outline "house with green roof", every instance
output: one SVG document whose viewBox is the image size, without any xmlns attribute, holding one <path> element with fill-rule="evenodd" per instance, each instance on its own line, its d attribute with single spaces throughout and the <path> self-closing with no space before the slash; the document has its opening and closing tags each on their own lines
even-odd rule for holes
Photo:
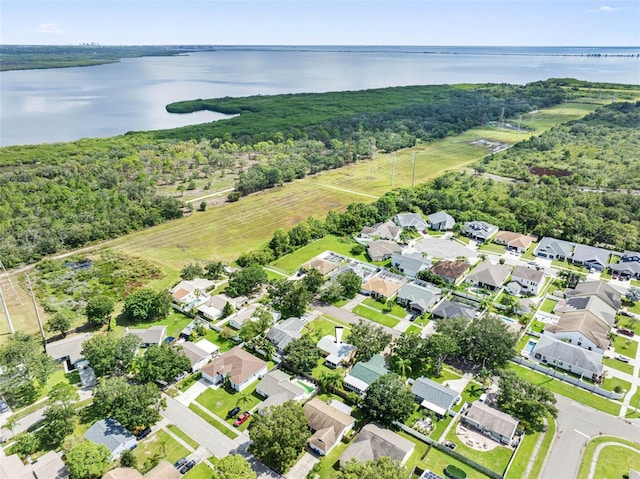
<svg viewBox="0 0 640 479">
<path fill-rule="evenodd" d="M 359 394 L 364 394 L 370 385 L 377 379 L 389 373 L 388 369 L 385 366 L 385 358 L 377 353 L 369 361 L 356 363 L 350 372 L 344 379 L 344 387 Z"/>
</svg>

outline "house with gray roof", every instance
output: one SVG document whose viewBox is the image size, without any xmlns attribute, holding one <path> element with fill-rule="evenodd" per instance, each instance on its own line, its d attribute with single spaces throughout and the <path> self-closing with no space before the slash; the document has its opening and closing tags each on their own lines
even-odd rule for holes
<svg viewBox="0 0 640 479">
<path fill-rule="evenodd" d="M 333 335 L 328 335 L 323 337 L 318 341 L 317 346 L 321 351 L 325 357 L 325 365 L 335 368 L 346 365 L 353 357 L 356 354 L 357 348 L 353 345 L 344 342 L 341 338 L 342 332 L 342 328 L 336 327 L 338 338 Z"/>
<path fill-rule="evenodd" d="M 610 328 L 614 326 L 616 314 L 617 310 L 604 301 L 599 297 L 594 295 L 589 295 L 587 296 L 580 296 L 570 297 L 557 303 L 554 309 L 555 314 L 574 311 L 588 311 L 603 322 L 607 326 Z"/>
<path fill-rule="evenodd" d="M 504 444 L 510 444 L 516 431 L 519 421 L 511 416 L 507 414 L 480 402 L 474 402 L 467 412 L 462 416 L 461 421 L 466 425 L 476 429 L 495 440 Z"/>
<path fill-rule="evenodd" d="M 590 281 L 578 283 L 574 289 L 570 289 L 565 292 L 566 297 L 576 297 L 594 295 L 598 297 L 607 303 L 617 311 L 622 305 L 620 292 L 607 283 L 602 281 Z"/>
<path fill-rule="evenodd" d="M 374 423 L 369 423 L 361 429 L 355 440 L 351 443 L 341 456 L 339 460 L 342 467 L 351 460 L 355 460 L 359 462 L 376 461 L 381 457 L 385 456 L 402 465 L 404 465 L 413 452 L 415 446 L 413 442 L 403 437 L 388 429 L 381 427 Z"/>
<path fill-rule="evenodd" d="M 0 462 L 0 479 L 68 479 L 69 473 L 66 465 L 61 458 L 63 452 L 49 451 L 33 461 L 29 461 L 26 465 L 16 453 L 8 456 L 2 456 Z"/>
<path fill-rule="evenodd" d="M 397 269 L 406 276 L 414 279 L 420 271 L 425 270 L 431 267 L 432 261 L 424 256 L 423 254 L 416 252 L 411 253 L 393 253 L 391 257 L 391 265 Z"/>
<path fill-rule="evenodd" d="M 504 264 L 494 264 L 488 261 L 480 263 L 467 277 L 466 280 L 478 287 L 494 291 L 499 288 L 504 284 L 511 273 L 511 266 Z"/>
<path fill-rule="evenodd" d="M 167 326 L 161 325 L 156 325 L 148 328 L 142 329 L 132 329 L 126 328 L 125 334 L 131 334 L 137 336 L 141 341 L 141 347 L 145 348 L 154 345 L 160 345 L 164 339 L 166 335 L 167 330 Z"/>
<path fill-rule="evenodd" d="M 375 354 L 369 361 L 361 361 L 355 364 L 343 381 L 345 388 L 353 391 L 359 394 L 364 394 L 372 383 L 379 378 L 389 373 L 388 369 L 385 366 L 385 358 L 379 354 Z"/>
<path fill-rule="evenodd" d="M 613 275 L 617 275 L 624 279 L 640 279 L 640 262 L 627 261 L 629 262 L 622 262 L 615 264 L 610 264 L 609 267 Z"/>
<path fill-rule="evenodd" d="M 405 284 L 398 292 L 397 300 L 398 304 L 405 306 L 409 310 L 420 314 L 424 313 L 441 298 L 442 290 L 431 283 L 419 280 L 414 280 L 413 282 Z"/>
<path fill-rule="evenodd" d="M 366 240 L 383 239 L 396 241 L 399 238 L 402 228 L 397 225 L 392 221 L 388 221 L 384 223 L 377 223 L 372 226 L 365 226 L 360 232 L 358 236 L 361 239 Z"/>
<path fill-rule="evenodd" d="M 444 300 L 435 307 L 432 312 L 432 317 L 435 319 L 441 318 L 439 319 L 457 318 L 461 317 L 470 320 L 474 319 L 479 312 L 475 309 L 469 306 L 460 303 Z"/>
<path fill-rule="evenodd" d="M 63 339 L 47 343 L 46 348 L 47 354 L 55 360 L 62 363 L 66 372 L 72 371 L 76 369 L 79 362 L 83 360 L 82 351 L 82 346 L 85 341 L 91 338 L 91 334 L 87 333 L 77 335 L 70 335 Z"/>
<path fill-rule="evenodd" d="M 274 345 L 278 353 L 282 354 L 289 343 L 295 339 L 300 339 L 302 335 L 301 334 L 304 324 L 300 318 L 292 317 L 275 325 L 269 329 L 266 335 L 267 339 Z"/>
<path fill-rule="evenodd" d="M 640 252 L 636 252 L 628 250 L 625 250 L 622 255 L 621 260 L 621 262 L 640 262 Z"/>
<path fill-rule="evenodd" d="M 427 216 L 427 223 L 429 228 L 433 230 L 440 231 L 447 231 L 452 230 L 456 222 L 454 218 L 443 210 L 438 212 L 434 213 Z"/>
<path fill-rule="evenodd" d="M 191 372 L 197 372 L 212 359 L 212 355 L 207 351 L 203 349 L 196 343 L 190 341 L 186 341 L 180 345 L 182 353 L 189 359 L 191 366 Z"/>
<path fill-rule="evenodd" d="M 604 271 L 608 265 L 610 256 L 612 252 L 601 248 L 579 244 L 577 244 L 574 248 L 572 255 L 566 259 L 574 264 L 581 265 L 588 269 L 592 269 L 596 271 Z"/>
<path fill-rule="evenodd" d="M 453 406 L 461 401 L 461 397 L 458 391 L 452 389 L 425 377 L 418 377 L 411 385 L 411 391 L 414 395 L 416 401 L 423 407 L 432 411 L 440 417 L 444 417 L 448 414 L 455 417 Z"/>
<path fill-rule="evenodd" d="M 470 222 L 465 222 L 461 231 L 461 233 L 481 243 L 485 242 L 492 238 L 498 231 L 498 226 L 493 225 L 483 221 L 472 221 Z"/>
<path fill-rule="evenodd" d="M 532 268 L 521 266 L 515 266 L 511 274 L 511 279 L 506 288 L 509 293 L 513 295 L 530 295 L 537 296 L 540 292 L 544 283 L 545 276 L 544 271 Z"/>
<path fill-rule="evenodd" d="M 603 354 L 594 351 L 590 351 L 579 346 L 574 345 L 555 338 L 551 335 L 543 334 L 534 347 L 530 355 L 531 359 L 543 364 L 557 367 L 578 375 L 588 378 L 594 381 L 598 380 L 603 374 L 603 367 L 602 362 Z"/>
<path fill-rule="evenodd" d="M 544 258 L 560 260 L 564 260 L 570 257 L 573 250 L 577 243 L 570 242 L 549 237 L 543 237 L 535 249 L 532 255 Z"/>
<path fill-rule="evenodd" d="M 116 420 L 112 418 L 108 418 L 95 422 L 84 434 L 85 439 L 89 440 L 97 444 L 103 444 L 111 451 L 111 460 L 117 460 L 124 451 L 132 449 L 136 447 L 136 440 L 135 436 L 125 428 Z"/>
<path fill-rule="evenodd" d="M 290 400 L 299 401 L 305 396 L 306 392 L 302 387 L 292 382 L 289 375 L 278 369 L 273 369 L 264 376 L 257 385 L 256 390 L 258 394 L 266 399 L 260 404 L 259 409 L 264 410 L 269 407 L 281 405 Z"/>
<path fill-rule="evenodd" d="M 369 242 L 367 246 L 367 254 L 372 261 L 383 261 L 391 258 L 392 254 L 401 252 L 402 248 L 399 244 L 394 241 L 386 240 L 374 240 Z"/>
<path fill-rule="evenodd" d="M 420 232 L 421 232 L 427 229 L 427 223 L 424 219 L 420 213 L 401 213 L 394 216 L 393 220 L 395 224 L 403 228 L 412 228 Z"/>
</svg>

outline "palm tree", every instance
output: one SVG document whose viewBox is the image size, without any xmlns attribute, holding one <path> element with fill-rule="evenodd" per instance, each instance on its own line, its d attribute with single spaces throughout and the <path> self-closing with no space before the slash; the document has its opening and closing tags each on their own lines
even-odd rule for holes
<svg viewBox="0 0 640 479">
<path fill-rule="evenodd" d="M 244 393 L 240 393 L 237 400 L 237 405 L 241 407 L 243 410 L 247 407 L 246 406 L 249 401 L 249 394 L 245 392 Z"/>
<path fill-rule="evenodd" d="M 403 378 L 406 377 L 406 372 L 412 370 L 411 365 L 411 360 L 408 358 L 404 358 L 397 356 L 396 356 L 394 360 L 394 363 L 395 367 Z"/>
<path fill-rule="evenodd" d="M 488 257 L 486 253 L 480 253 L 479 258 L 481 262 L 487 261 Z"/>
<path fill-rule="evenodd" d="M 341 389 L 342 381 L 342 376 L 339 372 L 335 371 L 323 371 L 319 377 L 319 384 L 323 390 L 332 392 L 337 389 Z"/>
</svg>

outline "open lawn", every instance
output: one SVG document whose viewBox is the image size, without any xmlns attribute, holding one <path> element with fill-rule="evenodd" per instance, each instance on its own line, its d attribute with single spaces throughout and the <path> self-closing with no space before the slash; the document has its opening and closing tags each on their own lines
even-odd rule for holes
<svg viewBox="0 0 640 479">
<path fill-rule="evenodd" d="M 502 255 L 506 250 L 505 246 L 490 242 L 491 243 L 483 243 L 478 249 L 479 251 L 484 252 L 492 253 Z"/>
<path fill-rule="evenodd" d="M 290 274 L 292 274 L 303 264 L 318 255 L 326 251 L 332 251 L 341 255 L 355 258 L 366 262 L 367 258 L 364 254 L 358 255 L 353 255 L 350 251 L 357 243 L 351 238 L 332 235 L 328 235 L 309 244 L 293 252 L 286 255 L 272 263 L 272 266 Z"/>
<path fill-rule="evenodd" d="M 203 463 L 199 463 L 190 471 L 182 477 L 185 479 L 211 479 L 213 472 L 211 468 L 207 464 Z"/>
<path fill-rule="evenodd" d="M 219 353 L 223 353 L 233 348 L 235 345 L 231 340 L 224 338 L 222 334 L 215 330 L 211 329 L 206 332 L 205 338 L 211 342 L 219 346 Z"/>
<path fill-rule="evenodd" d="M 540 448 L 537 454 L 528 477 L 531 478 L 538 478 L 550 449 L 552 443 L 555 437 L 556 427 L 555 419 L 553 418 L 547 413 L 548 429 L 545 435 Z"/>
<path fill-rule="evenodd" d="M 469 447 L 462 441 L 458 437 L 455 430 L 456 426 L 453 426 L 447 435 L 446 439 L 458 445 L 455 451 L 489 469 L 500 474 L 503 473 L 513 453 L 513 449 L 503 446 L 498 446 L 491 450 L 487 451 L 480 451 Z"/>
<path fill-rule="evenodd" d="M 145 467 L 145 462 L 157 455 L 173 464 L 179 458 L 187 456 L 189 452 L 185 447 L 180 444 L 172 437 L 164 431 L 161 430 L 149 436 L 144 440 L 139 442 L 137 446 L 134 450 L 134 454 L 137 459 L 138 469 L 146 471 L 151 467 Z"/>
<path fill-rule="evenodd" d="M 352 309 L 353 313 L 378 323 L 386 326 L 392 328 L 397 325 L 400 321 L 400 319 L 384 313 L 378 311 L 363 305 L 359 305 Z"/>
<path fill-rule="evenodd" d="M 574 386 L 516 364 L 510 363 L 507 367 L 514 372 L 520 377 L 534 384 L 545 387 L 556 393 L 597 409 L 609 414 L 617 416 L 620 410 L 620 405 L 595 394 Z"/>
<path fill-rule="evenodd" d="M 223 387 L 215 389 L 209 388 L 196 398 L 197 402 L 219 417 L 230 425 L 233 425 L 235 418 L 225 419 L 228 411 L 238 406 L 244 411 L 249 411 L 259 404 L 262 400 L 255 390 L 259 381 L 256 381 L 240 393 L 236 392 L 231 393 Z M 248 425 L 250 421 L 247 421 L 237 429 L 244 430 Z"/>
<path fill-rule="evenodd" d="M 194 450 L 198 448 L 199 444 L 194 440 L 175 425 L 171 424 L 166 427 L 172 432 L 172 433 L 179 437 L 185 442 L 191 446 Z"/>
<path fill-rule="evenodd" d="M 611 368 L 613 368 L 628 374 L 633 375 L 634 368 L 631 364 L 625 363 L 616 359 L 608 358 L 603 358 L 603 364 Z"/>
<path fill-rule="evenodd" d="M 121 334 L 124 334 L 124 327 L 134 327 L 140 329 L 146 329 L 152 326 L 163 325 L 167 325 L 167 332 L 166 337 L 172 336 L 178 338 L 180 333 L 193 319 L 181 313 L 171 309 L 170 315 L 165 318 L 152 323 L 139 323 L 134 325 L 123 322 L 118 324 L 118 326 L 122 332 Z"/>
<path fill-rule="evenodd" d="M 629 329 L 634 331 L 636 335 L 640 335 L 640 321 L 634 318 L 632 318 L 622 315 L 618 315 L 616 319 L 618 320 L 617 325 L 619 327 Z M 636 314 L 640 314 L 640 302 L 637 302 L 633 308 L 627 308 L 633 312 L 634 308 L 639 310 Z"/>
<path fill-rule="evenodd" d="M 550 299 L 546 298 L 540 308 L 540 311 L 543 312 L 551 314 L 557 304 L 557 301 Z"/>
<path fill-rule="evenodd" d="M 629 469 L 640 470 L 640 446 L 636 443 L 619 438 L 610 436 L 600 436 L 589 441 L 583 455 L 580 468 L 578 475 L 578 479 L 588 479 L 590 467 L 593 460 L 596 449 L 601 444 L 612 442 L 616 444 L 605 446 L 600 450 L 594 475 L 595 478 L 621 479 L 624 477 L 628 477 Z"/>
<path fill-rule="evenodd" d="M 506 476 L 506 479 L 523 479 L 525 471 L 539 437 L 542 433 L 527 434 L 523 436 L 517 450 L 513 461 Z"/>
<path fill-rule="evenodd" d="M 327 315 L 323 315 L 318 317 L 309 323 L 305 325 L 304 330 L 310 333 L 315 331 L 321 337 L 335 334 L 335 326 L 343 326 L 345 329 L 345 333 L 349 331 L 350 327 L 348 324 Z"/>
<path fill-rule="evenodd" d="M 613 343 L 614 347 L 616 353 L 621 354 L 627 356 L 631 358 L 635 358 L 637 353 L 638 346 L 638 342 L 626 336 L 620 335 L 616 335 Z"/>
<path fill-rule="evenodd" d="M 429 450 L 424 458 L 417 465 L 424 469 L 428 469 L 443 477 L 444 477 L 444 469 L 447 465 L 451 464 L 459 468 L 464 471 L 469 479 L 485 479 L 489 477 L 448 455 L 444 452 L 432 447 Z"/>
<path fill-rule="evenodd" d="M 602 388 L 610 391 L 614 391 L 618 387 L 625 391 L 629 391 L 631 386 L 630 382 L 621 379 L 616 377 L 606 377 L 603 383 Z"/>
<path fill-rule="evenodd" d="M 397 317 L 402 318 L 407 315 L 406 309 L 396 303 L 392 303 L 392 308 L 390 312 L 384 314 L 389 314 Z M 382 312 L 385 307 L 386 306 L 372 298 L 367 298 L 361 303 L 367 306 L 375 309 Z"/>
<path fill-rule="evenodd" d="M 203 419 L 212 426 L 217 429 L 229 438 L 234 439 L 239 435 L 220 423 L 219 421 L 212 417 L 195 404 L 190 404 L 189 409 L 195 413 Z"/>
<path fill-rule="evenodd" d="M 409 326 L 405 332 L 407 334 L 412 334 L 417 335 L 421 333 L 422 329 L 422 328 L 414 324 L 413 324 Z"/>
</svg>

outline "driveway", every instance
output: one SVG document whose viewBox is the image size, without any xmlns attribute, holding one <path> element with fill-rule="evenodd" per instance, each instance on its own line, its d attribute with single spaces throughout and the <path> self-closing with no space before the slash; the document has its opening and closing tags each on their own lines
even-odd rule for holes
<svg viewBox="0 0 640 479">
<path fill-rule="evenodd" d="M 175 399 L 187 407 L 192 402 L 201 394 L 208 389 L 209 385 L 205 380 L 201 379 L 196 382 L 185 391 L 181 394 L 178 395 Z"/>
<path fill-rule="evenodd" d="M 557 432 L 541 475 L 541 479 L 573 478 L 577 476 L 584 449 L 590 439 L 599 435 L 609 435 L 621 437 L 637 443 L 640 436 L 640 424 L 609 415 L 564 397 L 556 395 L 557 402 L 556 406 L 559 411 L 557 421 Z"/>
<path fill-rule="evenodd" d="M 474 248 L 463 245 L 456 241 L 451 239 L 439 238 L 425 238 L 416 242 L 414 245 L 415 250 L 420 253 L 426 253 L 429 258 L 433 258 L 454 260 L 459 257 L 465 257 L 470 259 L 474 259 L 478 257 L 478 253 Z"/>
</svg>

